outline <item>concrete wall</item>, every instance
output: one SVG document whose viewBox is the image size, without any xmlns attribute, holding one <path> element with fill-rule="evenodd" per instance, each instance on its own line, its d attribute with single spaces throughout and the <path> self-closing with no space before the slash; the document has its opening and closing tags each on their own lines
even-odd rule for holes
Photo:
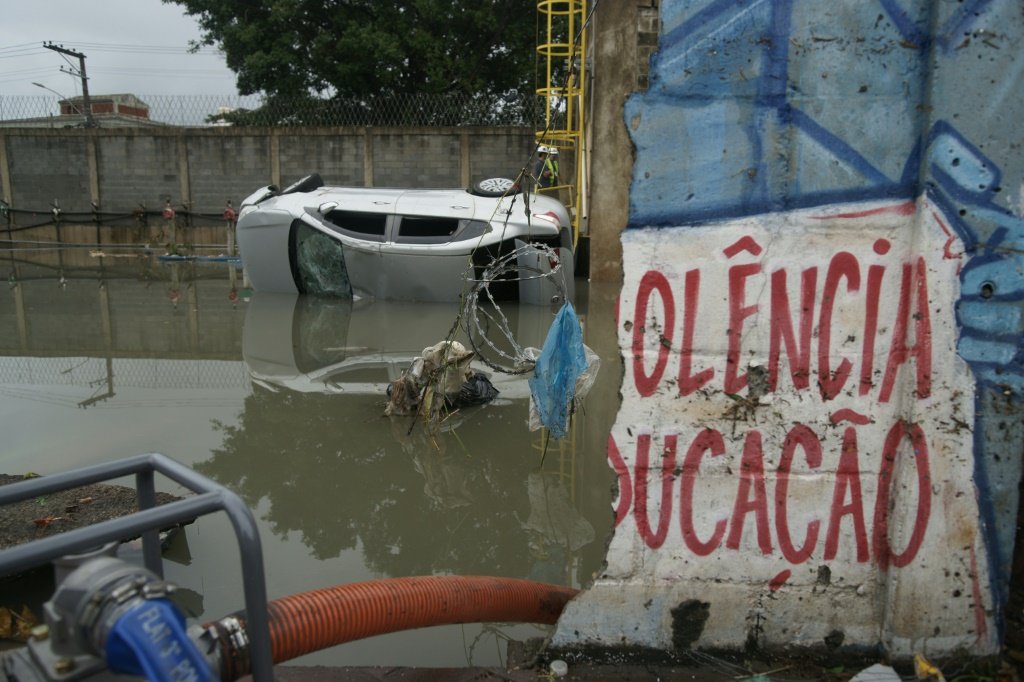
<svg viewBox="0 0 1024 682">
<path fill-rule="evenodd" d="M 630 174 L 634 152 L 623 115 L 627 94 L 647 88 L 649 59 L 656 43 L 659 20 L 657 0 L 633 0 L 611 3 L 603 3 L 592 18 L 592 76 L 590 113 L 591 157 L 590 198 L 588 218 L 590 239 L 590 277 L 591 281 L 620 283 L 622 254 L 619 235 L 628 220 Z"/>
<path fill-rule="evenodd" d="M 328 128 L 316 129 L 147 128 L 143 129 L 7 129 L 0 131 L 0 192 L 22 223 L 38 222 L 37 216 L 26 216 L 19 211 L 35 211 L 45 216 L 55 199 L 63 211 L 89 213 L 94 201 L 104 213 L 130 212 L 141 205 L 159 211 L 168 198 L 174 206 L 189 206 L 193 212 L 219 214 L 230 200 L 236 208 L 243 198 L 259 187 L 270 183 L 283 185 L 317 171 L 329 185 L 368 186 L 455 187 L 498 175 L 513 178 L 528 159 L 533 142 L 533 131 L 523 128 L 425 128 L 403 129 Z"/>
<path fill-rule="evenodd" d="M 16 368 L 30 365 L 32 358 L 64 358 L 68 356 L 122 358 L 231 360 L 241 363 L 242 328 L 246 309 L 232 294 L 231 282 L 227 276 L 205 279 L 195 277 L 195 269 L 180 263 L 166 265 L 151 262 L 138 262 L 120 276 L 93 268 L 92 272 L 79 271 L 62 285 L 58 299 L 53 298 L 57 288 L 52 272 L 33 280 L 33 268 L 19 267 L 21 278 L 0 293 L 0 357 L 6 357 L 0 382 L 33 384 L 35 380 L 28 374 L 16 379 Z"/>
<path fill-rule="evenodd" d="M 1024 16 L 1015 0 L 807 1 L 661 0 L 661 31 L 648 90 L 629 97 L 622 116 L 635 146 L 627 229 L 621 237 L 623 280 L 617 332 L 625 367 L 620 411 L 609 439 L 609 462 L 620 482 L 612 507 L 617 519 L 604 574 L 563 615 L 554 638 L 555 646 L 649 647 L 671 652 L 694 648 L 818 648 L 834 653 L 878 650 L 893 656 L 995 653 L 1003 640 L 1021 471 L 1024 313 L 1024 164 L 1018 122 L 1024 112 Z M 595 165 L 595 188 L 600 174 L 622 169 Z"/>
</svg>

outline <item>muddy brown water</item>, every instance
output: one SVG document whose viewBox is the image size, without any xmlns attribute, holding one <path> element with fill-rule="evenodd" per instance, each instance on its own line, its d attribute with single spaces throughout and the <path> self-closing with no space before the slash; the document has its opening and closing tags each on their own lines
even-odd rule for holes
<svg viewBox="0 0 1024 682">
<path fill-rule="evenodd" d="M 146 452 L 162 452 L 241 495 L 258 519 L 270 598 L 373 578 L 437 574 L 492 575 L 531 579 L 582 587 L 600 570 L 613 519 L 611 501 L 612 474 L 605 462 L 605 445 L 618 403 L 619 362 L 612 319 L 613 294 L 578 280 L 576 304 L 587 344 L 602 357 L 602 369 L 566 439 L 548 442 L 528 428 L 528 389 L 525 376 L 507 376 L 481 365 L 501 393 L 492 403 L 459 411 L 433 434 L 406 418 L 384 418 L 385 388 L 422 349 L 445 338 L 458 314 L 458 305 L 336 301 L 253 293 L 233 265 L 221 263 L 165 264 L 153 258 L 103 259 L 66 269 L 52 258 L 8 258 L 0 304 L 0 473 L 45 475 Z M 371 638 L 309 655 L 294 662 L 308 665 L 483 666 L 504 664 L 506 640 L 542 636 L 547 630 L 533 625 L 480 624 L 429 628 Z M 212 514 L 190 525 L 165 562 L 166 577 L 181 587 L 186 606 L 197 619 L 219 618 L 244 606 L 237 546 L 228 519 Z M 541 347 L 555 309 L 505 305 L 501 307 L 520 345 Z M 175 483 L 158 479 L 159 491 L 185 494 Z M 17 606 L 18 595 L 0 595 L 1 606 Z"/>
</svg>

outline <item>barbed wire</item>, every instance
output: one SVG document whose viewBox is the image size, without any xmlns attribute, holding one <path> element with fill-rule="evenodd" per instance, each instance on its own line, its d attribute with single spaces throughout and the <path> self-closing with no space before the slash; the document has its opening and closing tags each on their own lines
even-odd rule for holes
<svg viewBox="0 0 1024 682">
<path fill-rule="evenodd" d="M 493 285 L 506 285 L 526 280 L 549 279 L 557 291 L 557 298 L 563 302 L 567 300 L 567 293 L 560 274 L 564 264 L 559 260 L 557 251 L 542 243 L 532 243 L 515 249 L 496 259 L 485 268 L 479 279 L 468 278 L 472 285 L 464 297 L 460 317 L 463 328 L 478 359 L 492 370 L 511 375 L 525 374 L 533 371 L 537 359 L 519 344 L 504 313 L 490 288 Z M 544 270 L 519 262 L 520 256 L 537 254 L 554 265 L 549 270 Z M 501 350 L 492 336 L 509 344 L 511 353 Z M 500 365 L 493 355 L 507 362 L 507 366 Z"/>
</svg>

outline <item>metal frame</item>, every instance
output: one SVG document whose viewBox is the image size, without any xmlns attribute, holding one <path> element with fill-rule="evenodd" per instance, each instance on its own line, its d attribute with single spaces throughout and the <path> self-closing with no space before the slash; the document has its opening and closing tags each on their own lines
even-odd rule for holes
<svg viewBox="0 0 1024 682">
<path fill-rule="evenodd" d="M 543 62 L 545 79 L 542 87 L 537 88 L 536 93 L 543 98 L 544 116 L 544 128 L 535 132 L 536 143 L 571 152 L 574 156 L 574 181 L 566 184 L 561 177 L 557 186 L 538 189 L 538 193 L 547 194 L 565 203 L 570 211 L 574 251 L 579 243 L 581 221 L 587 214 L 587 187 L 589 175 L 589 150 L 587 146 L 587 60 L 589 36 L 587 0 L 538 0 L 537 5 L 540 29 L 544 33 L 538 37 L 537 53 Z M 566 79 L 564 83 L 554 83 L 555 63 L 564 61 L 566 65 Z M 561 105 L 565 107 L 564 116 L 557 111 Z"/>
<path fill-rule="evenodd" d="M 109 542 L 142 535 L 144 564 L 158 576 L 163 576 L 159 529 L 191 521 L 197 517 L 218 511 L 225 511 L 231 522 L 239 545 L 253 680 L 261 682 L 274 680 L 263 556 L 257 524 L 251 511 L 237 495 L 178 462 L 160 453 L 149 453 L 0 486 L 0 505 L 10 504 L 69 489 L 135 474 L 139 508 L 137 512 L 30 542 L 0 551 L 0 577 L 44 564 L 66 555 L 84 552 Z M 192 491 L 197 495 L 157 506 L 154 475 L 157 471 Z"/>
</svg>

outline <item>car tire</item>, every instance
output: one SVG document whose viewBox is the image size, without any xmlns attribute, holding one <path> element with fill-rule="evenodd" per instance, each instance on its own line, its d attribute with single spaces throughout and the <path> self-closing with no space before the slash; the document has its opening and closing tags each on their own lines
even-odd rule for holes
<svg viewBox="0 0 1024 682">
<path fill-rule="evenodd" d="M 314 173 L 306 176 L 288 186 L 279 193 L 282 195 L 301 192 L 309 192 L 325 185 L 325 183 L 319 174 Z"/>
<path fill-rule="evenodd" d="M 518 185 L 512 179 L 498 177 L 500 178 L 487 178 L 473 183 L 470 192 L 475 195 L 486 197 L 500 197 L 509 194 L 514 194 L 519 192 Z"/>
</svg>

